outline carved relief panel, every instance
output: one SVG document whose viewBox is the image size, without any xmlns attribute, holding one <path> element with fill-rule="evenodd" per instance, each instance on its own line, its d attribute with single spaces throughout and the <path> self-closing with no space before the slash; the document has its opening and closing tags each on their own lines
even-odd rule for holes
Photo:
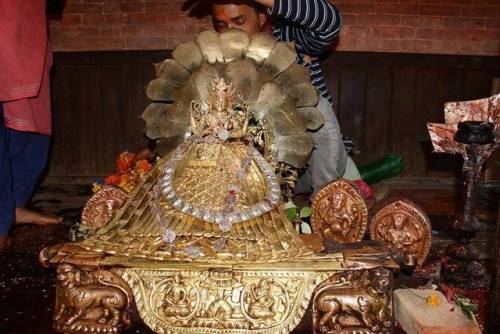
<svg viewBox="0 0 500 334">
<path fill-rule="evenodd" d="M 412 262 L 414 258 L 418 264 L 421 266 L 429 252 L 431 244 L 431 227 L 430 222 L 425 212 L 412 202 L 406 199 L 399 199 L 393 201 L 375 213 L 371 221 L 370 230 L 370 235 L 371 239 L 378 240 L 384 243 L 386 247 L 390 248 L 398 254 L 404 262 Z"/>
<path fill-rule="evenodd" d="M 322 188 L 314 197 L 312 203 L 313 213 L 311 219 L 314 232 L 319 234 L 323 240 L 329 240 L 342 243 L 347 243 L 358 242 L 362 240 L 366 229 L 368 218 L 368 213 L 366 205 L 362 197 L 354 186 L 346 180 L 339 179 Z"/>
<path fill-rule="evenodd" d="M 261 272 L 257 271 L 245 272 L 209 270 L 168 271 L 125 270 L 122 277 L 129 282 L 133 288 L 134 296 L 139 313 L 146 324 L 156 332 L 177 334 L 196 333 L 250 333 L 260 334 L 289 333 L 298 324 L 306 309 L 315 286 L 328 277 L 332 273 L 296 272 Z"/>
<path fill-rule="evenodd" d="M 81 224 L 92 230 L 96 230 L 102 228 L 110 221 L 115 210 L 122 206 L 127 197 L 127 193 L 118 187 L 112 186 L 105 186 L 97 192 L 88 200 L 83 209 L 81 217 Z"/>
</svg>

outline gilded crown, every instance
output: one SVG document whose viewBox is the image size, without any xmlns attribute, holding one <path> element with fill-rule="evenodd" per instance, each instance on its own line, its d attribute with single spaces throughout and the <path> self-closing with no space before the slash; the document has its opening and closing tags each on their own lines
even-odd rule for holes
<svg viewBox="0 0 500 334">
<path fill-rule="evenodd" d="M 201 136 L 213 135 L 219 137 L 219 139 L 226 140 L 230 138 L 241 138 L 247 133 L 249 114 L 241 96 L 236 91 L 231 83 L 227 83 L 222 77 L 216 77 L 212 79 L 209 88 L 207 102 L 204 106 L 199 100 L 192 100 L 189 111 L 191 126 L 191 130 L 194 135 Z"/>
</svg>

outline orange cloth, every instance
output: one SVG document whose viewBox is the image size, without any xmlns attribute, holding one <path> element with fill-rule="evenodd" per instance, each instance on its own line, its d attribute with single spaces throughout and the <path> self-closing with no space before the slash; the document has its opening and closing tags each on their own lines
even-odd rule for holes
<svg viewBox="0 0 500 334">
<path fill-rule="evenodd" d="M 36 132 L 48 135 L 51 133 L 50 88 L 49 71 L 52 64 L 52 54 L 49 46 L 47 32 L 47 25 L 44 0 L 24 0 L 20 1 L 0 0 L 0 101 L 3 102 L 5 126 L 11 128 L 22 131 Z"/>
</svg>

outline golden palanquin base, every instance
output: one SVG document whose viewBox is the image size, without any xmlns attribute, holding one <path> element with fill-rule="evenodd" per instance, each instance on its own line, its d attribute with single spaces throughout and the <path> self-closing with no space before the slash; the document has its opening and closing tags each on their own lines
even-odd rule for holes
<svg viewBox="0 0 500 334">
<path fill-rule="evenodd" d="M 46 265 L 57 266 L 58 289 L 54 327 L 56 331 L 68 333 L 116 333 L 127 327 L 129 323 L 128 313 L 133 300 L 143 321 L 155 332 L 176 334 L 197 333 L 217 333 L 252 334 L 289 333 L 297 326 L 312 300 L 314 333 L 369 333 L 390 332 L 392 327 L 392 272 L 386 269 L 395 267 L 390 255 L 377 246 L 360 246 L 342 253 L 324 253 L 286 262 L 216 265 L 208 265 L 201 263 L 169 263 L 135 260 L 124 265 L 121 258 L 105 257 L 83 250 L 76 245 L 68 244 L 52 247 L 41 252 L 41 261 Z"/>
<path fill-rule="evenodd" d="M 314 288 L 332 274 L 327 272 L 320 273 L 308 271 L 232 270 L 215 268 L 204 271 L 151 271 L 128 269 L 122 275 L 129 283 L 134 293 L 134 299 L 141 317 L 148 326 L 158 333 L 244 333 L 288 333 L 294 329 L 301 319 L 307 307 Z M 168 297 L 176 289 L 185 290 L 189 297 L 186 303 L 180 304 Z"/>
</svg>

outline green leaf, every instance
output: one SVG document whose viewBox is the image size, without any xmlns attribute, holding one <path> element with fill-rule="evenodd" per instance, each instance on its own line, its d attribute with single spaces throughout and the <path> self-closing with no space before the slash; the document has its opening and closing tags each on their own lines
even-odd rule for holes
<svg viewBox="0 0 500 334">
<path fill-rule="evenodd" d="M 284 204 L 284 209 L 296 208 L 296 205 L 291 201 L 289 201 Z"/>
<path fill-rule="evenodd" d="M 470 299 L 462 296 L 456 296 L 455 301 L 455 302 L 466 316 L 470 318 L 476 325 L 477 322 L 475 316 L 475 315 L 478 311 L 478 305 L 473 303 Z"/>
<path fill-rule="evenodd" d="M 292 222 L 297 218 L 297 208 L 295 207 L 293 207 L 286 210 L 286 211 L 288 219 Z"/>
<path fill-rule="evenodd" d="M 312 208 L 310 207 L 303 207 L 300 211 L 300 218 L 306 218 L 310 216 L 311 216 L 312 212 Z"/>
</svg>

